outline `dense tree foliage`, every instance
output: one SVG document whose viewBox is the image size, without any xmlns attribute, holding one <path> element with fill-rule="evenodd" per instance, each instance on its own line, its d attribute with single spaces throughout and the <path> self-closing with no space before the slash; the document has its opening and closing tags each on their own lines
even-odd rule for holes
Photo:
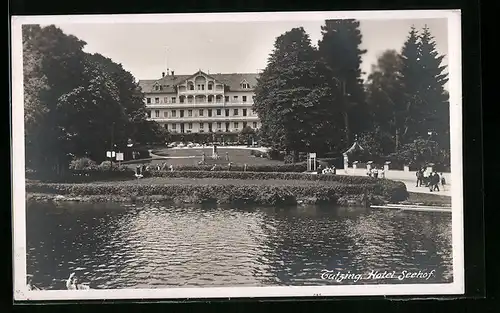
<svg viewBox="0 0 500 313">
<path fill-rule="evenodd" d="M 164 132 L 158 131 L 159 124 L 145 121 L 145 110 L 143 96 L 133 76 L 118 64 L 98 54 L 89 54 L 82 51 L 86 43 L 73 36 L 64 34 L 60 29 L 54 26 L 24 25 L 23 30 L 23 58 L 26 158 L 27 166 L 38 171 L 44 171 L 60 173 L 67 169 L 71 158 L 87 156 L 97 161 L 105 160 L 107 151 L 116 145 L 118 149 L 125 146 L 129 138 L 135 140 L 142 134 L 150 132 L 163 136 Z"/>
<path fill-rule="evenodd" d="M 401 71 L 402 63 L 401 56 L 394 50 L 388 50 L 380 55 L 376 64 L 372 66 L 372 73 L 368 76 L 367 87 L 367 100 L 375 128 L 381 136 L 385 138 L 382 148 L 384 154 L 397 151 L 401 141 L 401 135 L 405 130 L 404 125 L 406 108 L 405 99 L 402 88 L 401 81 Z M 382 137 L 378 139 L 382 142 Z"/>
<path fill-rule="evenodd" d="M 327 151 L 342 139 L 341 124 L 335 122 L 342 115 L 338 114 L 339 109 L 334 105 L 333 100 L 336 95 L 332 93 L 331 84 L 332 78 L 331 73 L 320 59 L 317 50 L 313 48 L 309 37 L 302 28 L 294 28 L 277 38 L 272 53 L 269 58 L 267 66 L 261 74 L 255 89 L 254 108 L 261 120 L 263 141 L 269 144 L 276 150 L 283 150 L 296 156 L 302 151 Z"/>
<path fill-rule="evenodd" d="M 401 51 L 387 50 L 381 54 L 364 84 L 361 75 L 361 59 L 366 50 L 361 49 L 362 38 L 358 20 L 327 20 L 321 28 L 322 36 L 317 49 L 311 46 L 309 38 L 302 28 L 295 28 L 278 37 L 267 65 L 258 82 L 254 107 L 262 122 L 262 142 L 276 149 L 290 151 L 340 152 L 351 145 L 355 136 L 365 149 L 365 154 L 384 156 L 399 156 L 407 161 L 426 158 L 428 162 L 446 162 L 449 154 L 449 112 L 448 95 L 444 88 L 447 81 L 446 67 L 441 65 L 443 57 L 437 53 L 435 43 L 429 29 L 425 26 L 421 33 L 412 27 Z M 426 144 L 430 150 L 441 149 L 430 154 L 420 153 Z"/>
</svg>

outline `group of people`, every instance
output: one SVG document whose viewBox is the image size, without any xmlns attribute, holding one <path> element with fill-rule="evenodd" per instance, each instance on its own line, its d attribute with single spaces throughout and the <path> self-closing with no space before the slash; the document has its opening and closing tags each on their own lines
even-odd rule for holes
<svg viewBox="0 0 500 313">
<path fill-rule="evenodd" d="M 376 167 L 371 167 L 367 172 L 367 176 L 377 178 L 384 178 L 385 176 L 385 171 Z"/>
<path fill-rule="evenodd" d="M 136 172 L 136 175 L 144 175 L 144 173 L 152 170 L 156 170 L 158 171 L 163 170 L 161 171 L 167 170 L 167 168 L 171 171 L 173 171 L 174 170 L 173 165 L 169 165 L 165 162 L 162 162 L 164 163 L 153 165 L 153 166 L 142 164 L 144 165 L 137 165 L 135 172 Z"/>
<path fill-rule="evenodd" d="M 430 172 L 422 168 L 416 172 L 417 182 L 415 186 L 420 187 L 424 186 L 429 188 L 431 192 L 436 191 L 440 191 L 439 185 L 440 183 L 444 191 L 446 183 L 446 182 L 445 178 L 443 174 L 440 175 L 436 172 Z"/>
<path fill-rule="evenodd" d="M 320 174 L 336 174 L 336 168 L 334 166 L 328 167 L 323 168 L 321 164 L 319 164 L 317 169 L 317 173 Z"/>
</svg>

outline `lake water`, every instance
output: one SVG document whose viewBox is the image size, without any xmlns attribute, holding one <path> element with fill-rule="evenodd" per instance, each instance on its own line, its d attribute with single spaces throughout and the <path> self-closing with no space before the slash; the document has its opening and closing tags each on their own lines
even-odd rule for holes
<svg viewBox="0 0 500 313">
<path fill-rule="evenodd" d="M 47 289 L 65 289 L 65 279 L 75 271 L 82 281 L 97 289 L 136 288 L 247 286 L 322 285 L 396 283 L 452 283 L 451 215 L 438 213 L 406 212 L 349 208 L 316 207 L 270 208 L 216 208 L 162 204 L 132 206 L 114 203 L 69 203 L 53 204 L 31 203 L 27 209 L 27 270 L 35 286 Z M 357 280 L 348 275 L 341 281 L 332 275 L 338 272 L 345 274 L 360 274 Z M 396 272 L 394 276 L 381 279 L 375 272 Z M 403 273 L 416 273 L 413 278 L 399 279 Z"/>
</svg>

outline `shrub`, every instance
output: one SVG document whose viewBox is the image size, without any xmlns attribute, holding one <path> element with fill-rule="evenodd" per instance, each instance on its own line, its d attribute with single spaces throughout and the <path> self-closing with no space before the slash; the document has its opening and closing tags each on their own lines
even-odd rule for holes
<svg viewBox="0 0 500 313">
<path fill-rule="evenodd" d="M 111 166 L 111 161 L 103 161 L 100 165 L 99 163 L 98 169 L 101 170 L 110 170 Z"/>
<path fill-rule="evenodd" d="M 275 149 L 270 149 L 267 155 L 268 159 L 272 160 L 276 160 L 283 161 L 284 159 L 284 154 L 279 151 Z"/>
<path fill-rule="evenodd" d="M 83 158 L 78 158 L 71 161 L 69 167 L 72 170 L 85 170 L 96 169 L 97 167 L 97 163 L 92 160 L 91 159 L 86 157 L 81 157 Z"/>
<path fill-rule="evenodd" d="M 293 155 L 286 155 L 284 158 L 284 163 L 287 164 L 291 164 L 295 163 L 295 161 Z"/>
</svg>

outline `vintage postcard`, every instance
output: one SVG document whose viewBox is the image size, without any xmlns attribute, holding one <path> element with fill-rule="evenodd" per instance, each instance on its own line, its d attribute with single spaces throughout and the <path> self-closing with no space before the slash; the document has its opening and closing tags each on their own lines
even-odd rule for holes
<svg viewBox="0 0 500 313">
<path fill-rule="evenodd" d="M 15 300 L 153 299 L 397 295 L 457 295 L 464 294 L 461 57 L 461 11 L 428 11 L 387 11 L 61 16 L 13 16 L 12 21 L 12 143 L 14 287 Z"/>
</svg>

